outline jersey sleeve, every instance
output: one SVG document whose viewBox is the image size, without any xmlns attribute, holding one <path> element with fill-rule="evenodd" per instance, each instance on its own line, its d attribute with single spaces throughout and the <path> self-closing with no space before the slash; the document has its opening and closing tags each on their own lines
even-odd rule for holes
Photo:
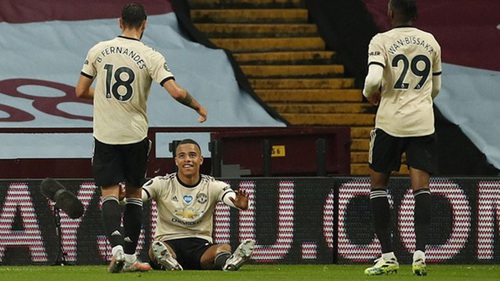
<svg viewBox="0 0 500 281">
<path fill-rule="evenodd" d="M 433 67 L 432 72 L 433 76 L 441 75 L 442 71 L 441 52 L 441 48 L 439 44 L 436 40 L 436 45 L 434 55 Z"/>
<path fill-rule="evenodd" d="M 150 67 L 149 68 L 149 72 L 153 80 L 159 84 L 162 85 L 166 80 L 174 78 L 173 74 L 170 70 L 166 61 L 163 55 L 156 51 L 152 51 L 149 62 Z"/>
<path fill-rule="evenodd" d="M 162 183 L 161 177 L 155 177 L 146 182 L 142 187 L 144 191 L 148 194 L 149 199 L 154 199 L 156 200 L 159 196 L 159 194 L 161 190 L 161 181 Z"/>
<path fill-rule="evenodd" d="M 371 40 L 369 44 L 368 51 L 368 65 L 375 64 L 385 67 L 386 61 L 385 57 L 385 53 L 383 45 L 383 39 L 381 34 L 376 34 Z"/>
<path fill-rule="evenodd" d="M 441 77 L 442 71 L 441 52 L 441 48 L 438 42 L 435 40 L 436 41 L 435 46 L 435 50 L 432 65 L 432 86 L 431 95 L 433 99 L 438 95 L 441 89 Z"/>
<path fill-rule="evenodd" d="M 93 49 L 90 49 L 85 59 L 81 72 L 81 74 L 87 77 L 92 79 L 96 76 L 97 72 L 96 68 L 95 67 L 95 60 L 96 54 L 95 47 L 91 48 Z"/>
<path fill-rule="evenodd" d="M 380 66 L 375 64 L 371 64 L 369 67 L 367 77 L 366 75 L 364 87 L 362 92 L 365 97 L 370 97 L 373 93 L 378 92 L 382 81 L 383 75 L 383 68 Z"/>
<path fill-rule="evenodd" d="M 215 194 L 215 195 L 218 200 L 219 201 L 223 201 L 225 196 L 231 193 L 235 193 L 234 192 L 230 186 L 230 185 L 224 182 L 218 180 L 212 179 L 211 185 L 211 189 Z"/>
</svg>

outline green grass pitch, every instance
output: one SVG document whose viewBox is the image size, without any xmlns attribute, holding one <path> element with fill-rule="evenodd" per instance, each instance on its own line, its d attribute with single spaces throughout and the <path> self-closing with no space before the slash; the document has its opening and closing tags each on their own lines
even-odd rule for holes
<svg viewBox="0 0 500 281">
<path fill-rule="evenodd" d="M 236 272 L 210 271 L 177 271 L 173 272 L 153 271 L 142 273 L 132 273 L 108 274 L 106 266 L 0 266 L 0 280 L 11 281 L 85 281 L 116 280 L 123 281 L 134 280 L 138 281 L 157 280 L 193 281 L 197 280 L 206 281 L 249 281 L 256 280 L 260 281 L 271 280 L 303 281 L 338 280 L 345 281 L 368 280 L 413 280 L 417 279 L 432 280 L 451 280 L 455 281 L 468 280 L 500 280 L 500 265 L 428 265 L 428 276 L 422 277 L 412 275 L 410 265 L 401 265 L 397 274 L 378 276 L 365 276 L 362 271 L 369 265 L 255 265 L 245 266 Z"/>
</svg>

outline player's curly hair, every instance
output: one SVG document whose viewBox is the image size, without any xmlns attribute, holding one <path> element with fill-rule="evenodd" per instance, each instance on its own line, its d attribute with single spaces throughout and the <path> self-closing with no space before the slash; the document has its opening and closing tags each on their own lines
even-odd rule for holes
<svg viewBox="0 0 500 281">
<path fill-rule="evenodd" d="M 416 3 L 415 0 L 390 0 L 389 3 L 391 9 L 396 12 L 401 16 L 403 20 L 408 21 L 413 21 L 417 19 L 418 15 L 418 8 Z"/>
<path fill-rule="evenodd" d="M 121 17 L 123 22 L 123 25 L 127 28 L 138 28 L 142 25 L 143 21 L 147 19 L 147 17 L 145 9 L 141 4 L 135 3 L 131 3 L 126 5 L 125 5 L 121 13 Z"/>
</svg>

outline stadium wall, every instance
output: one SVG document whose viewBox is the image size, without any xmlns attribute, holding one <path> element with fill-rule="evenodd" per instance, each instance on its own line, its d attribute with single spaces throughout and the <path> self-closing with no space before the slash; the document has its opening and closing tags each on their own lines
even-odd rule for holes
<svg viewBox="0 0 500 281">
<path fill-rule="evenodd" d="M 223 205 L 217 205 L 214 221 L 214 238 L 217 243 L 229 243 L 235 247 L 241 239 L 256 238 L 257 244 L 250 263 L 273 264 L 333 264 L 369 263 L 380 253 L 380 246 L 370 226 L 370 213 L 368 208 L 369 188 L 369 179 L 357 177 L 284 177 L 280 178 L 224 178 L 234 188 L 242 188 L 248 191 L 252 202 L 248 211 L 237 211 Z M 0 265 L 59 264 L 62 260 L 70 264 L 106 264 L 110 258 L 110 250 L 101 225 L 99 193 L 90 179 L 66 179 L 60 181 L 80 199 L 85 209 L 83 216 L 77 219 L 70 219 L 64 212 L 60 212 L 60 220 L 53 214 L 53 204 L 40 193 L 40 180 L 16 180 L 0 180 Z M 430 186 L 434 196 L 432 211 L 433 215 L 430 240 L 427 251 L 428 263 L 467 264 L 485 263 L 491 264 L 500 262 L 500 178 L 433 178 Z M 409 263 L 415 245 L 411 215 L 414 203 L 407 178 L 394 178 L 391 183 L 390 201 L 393 213 L 395 251 L 401 263 Z M 149 246 L 155 229 L 156 206 L 154 202 L 144 205 L 144 225 L 137 253 L 146 261 L 146 251 Z M 60 221 L 61 245 L 55 230 Z"/>
</svg>

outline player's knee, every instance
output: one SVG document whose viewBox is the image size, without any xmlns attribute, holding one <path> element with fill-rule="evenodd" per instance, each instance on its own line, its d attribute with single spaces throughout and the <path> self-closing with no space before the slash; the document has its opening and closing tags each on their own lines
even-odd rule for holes
<svg viewBox="0 0 500 281">
<path fill-rule="evenodd" d="M 218 248 L 218 252 L 217 250 L 218 253 L 223 252 L 231 252 L 231 246 L 228 244 L 220 244 Z"/>
</svg>

